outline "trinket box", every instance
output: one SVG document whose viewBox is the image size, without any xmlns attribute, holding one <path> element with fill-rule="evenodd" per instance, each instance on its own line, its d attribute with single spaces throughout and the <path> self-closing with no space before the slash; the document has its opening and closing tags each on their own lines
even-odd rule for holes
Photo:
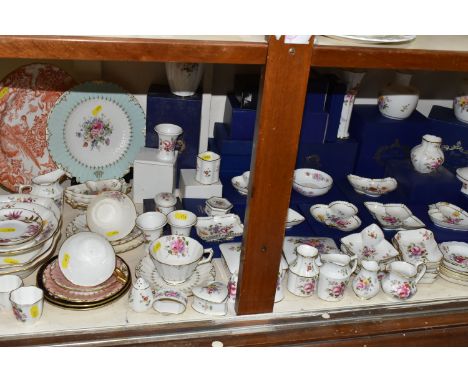
<svg viewBox="0 0 468 382">
<path fill-rule="evenodd" d="M 163 192 L 173 193 L 176 182 L 176 163 L 178 159 L 178 153 L 176 150 L 174 159 L 170 162 L 156 160 L 159 150 L 154 148 L 142 147 L 134 162 L 133 183 L 133 199 L 135 203 L 142 203 L 143 199 L 152 198 L 157 194 Z"/>
<path fill-rule="evenodd" d="M 207 215 L 212 216 L 216 216 L 228 214 L 233 207 L 232 203 L 230 203 L 228 199 L 217 197 L 212 197 L 205 201 L 205 211 Z"/>
<path fill-rule="evenodd" d="M 213 282 L 205 286 L 192 288 L 193 296 L 192 308 L 198 312 L 203 314 L 214 315 L 225 315 L 227 312 L 227 304 L 228 290 L 226 285 L 220 282 Z"/>
</svg>

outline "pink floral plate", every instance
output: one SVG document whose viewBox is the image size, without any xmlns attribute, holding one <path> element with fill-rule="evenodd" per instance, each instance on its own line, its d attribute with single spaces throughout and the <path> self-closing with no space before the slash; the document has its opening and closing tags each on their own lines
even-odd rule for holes
<svg viewBox="0 0 468 382">
<path fill-rule="evenodd" d="M 16 191 L 19 184 L 30 184 L 33 177 L 52 171 L 57 168 L 49 154 L 46 137 L 47 119 L 50 112 L 58 98 L 75 83 L 73 78 L 60 68 L 49 64 L 30 64 L 21 67 L 10 73 L 0 83 L 0 184 L 12 191 Z"/>
<path fill-rule="evenodd" d="M 42 231 L 43 221 L 39 214 L 29 210 L 20 208 L 5 208 L 0 210 L 0 246 L 24 243 L 25 242 L 31 240 L 35 237 Z"/>
</svg>

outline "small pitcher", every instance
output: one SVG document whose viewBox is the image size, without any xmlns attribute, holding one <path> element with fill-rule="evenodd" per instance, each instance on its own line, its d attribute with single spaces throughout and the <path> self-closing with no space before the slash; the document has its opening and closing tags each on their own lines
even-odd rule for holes
<svg viewBox="0 0 468 382">
<path fill-rule="evenodd" d="M 411 151 L 411 160 L 414 168 L 417 172 L 425 174 L 432 172 L 436 170 L 443 164 L 444 160 L 444 153 L 441 148 L 442 142 L 442 138 L 433 135 L 427 134 L 422 137 L 422 143 L 414 147 Z"/>
<path fill-rule="evenodd" d="M 319 271 L 317 263 L 318 257 L 318 251 L 315 247 L 305 244 L 301 244 L 296 249 L 297 256 L 293 263 L 288 270 L 288 279 L 287 288 L 292 294 L 303 297 L 311 296 L 315 293 Z"/>
<path fill-rule="evenodd" d="M 388 274 L 381 280 L 383 291 L 389 295 L 400 300 L 406 300 L 413 296 L 417 290 L 416 286 L 426 271 L 426 265 L 422 263 L 415 265 L 402 261 L 395 261 L 387 266 Z"/>
<path fill-rule="evenodd" d="M 362 260 L 361 263 L 361 269 L 352 282 L 352 286 L 353 290 L 357 296 L 363 299 L 369 299 L 377 295 L 380 289 L 380 285 L 378 277 L 379 265 L 377 261 L 371 260 L 372 261 Z"/>
<path fill-rule="evenodd" d="M 345 290 L 350 278 L 357 266 L 357 257 L 343 254 L 324 254 L 320 256 L 321 263 L 318 284 L 318 297 L 326 301 L 338 301 L 343 298 Z"/>
<path fill-rule="evenodd" d="M 63 204 L 63 198 L 64 190 L 59 181 L 66 172 L 60 168 L 49 173 L 37 176 L 32 179 L 32 185 L 20 185 L 18 189 L 18 193 L 24 193 L 24 191 L 29 190 L 31 195 L 34 195 L 44 197 L 51 198 L 59 208 L 61 211 Z"/>
</svg>

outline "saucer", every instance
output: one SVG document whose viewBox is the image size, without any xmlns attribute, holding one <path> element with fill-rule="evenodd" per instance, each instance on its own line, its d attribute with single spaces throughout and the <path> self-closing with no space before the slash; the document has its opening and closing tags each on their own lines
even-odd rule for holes
<svg viewBox="0 0 468 382">
<path fill-rule="evenodd" d="M 206 263 L 198 266 L 188 280 L 182 283 L 174 285 L 166 282 L 158 273 L 150 256 L 146 255 L 135 268 L 135 274 L 137 278 L 141 277 L 147 281 L 154 290 L 165 289 L 173 289 L 183 293 L 187 296 L 192 296 L 192 288 L 205 285 L 215 280 L 216 274 L 214 265 L 210 263 Z"/>
</svg>

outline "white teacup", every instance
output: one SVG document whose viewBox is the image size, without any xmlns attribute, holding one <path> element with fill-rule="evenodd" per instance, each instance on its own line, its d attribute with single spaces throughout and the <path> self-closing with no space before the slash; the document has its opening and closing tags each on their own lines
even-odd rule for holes
<svg viewBox="0 0 468 382">
<path fill-rule="evenodd" d="M 19 288 L 24 284 L 21 278 L 15 275 L 5 275 L 0 277 L 0 310 L 7 310 L 11 309 L 10 297 L 10 293 L 15 290 Z"/>
<path fill-rule="evenodd" d="M 197 216 L 193 213 L 189 211 L 185 210 L 175 210 L 167 215 L 169 225 L 171 226 L 171 234 L 174 235 L 185 236 L 190 237 L 191 228 L 196 224 L 197 220 Z"/>
<path fill-rule="evenodd" d="M 21 287 L 11 292 L 10 296 L 10 300 L 14 315 L 17 320 L 27 324 L 32 324 L 36 322 L 41 318 L 43 310 L 44 294 L 41 289 L 33 286 L 29 286 L 27 287 Z"/>
<path fill-rule="evenodd" d="M 167 218 L 166 215 L 160 212 L 147 212 L 138 216 L 135 222 L 138 228 L 142 230 L 145 238 L 145 242 L 148 243 L 157 239 L 162 235 L 163 229 L 167 222 Z"/>
</svg>

